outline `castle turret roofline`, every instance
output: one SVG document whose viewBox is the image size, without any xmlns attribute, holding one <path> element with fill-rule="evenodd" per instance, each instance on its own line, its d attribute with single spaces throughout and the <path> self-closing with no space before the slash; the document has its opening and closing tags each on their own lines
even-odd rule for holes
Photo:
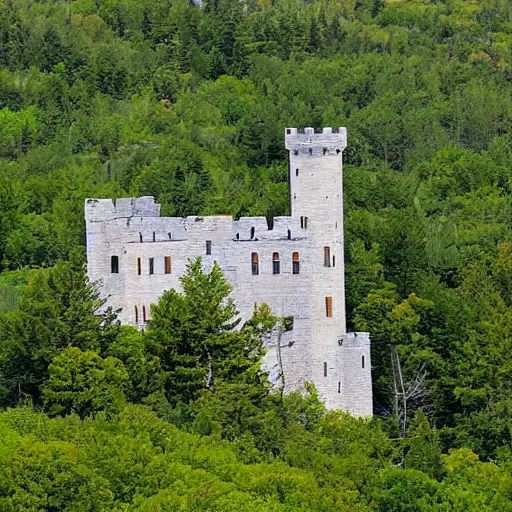
<svg viewBox="0 0 512 512">
<path fill-rule="evenodd" d="M 315 132 L 315 128 L 308 127 L 301 131 L 296 128 L 285 128 L 285 147 L 289 150 L 296 150 L 304 148 L 322 147 L 329 151 L 336 150 L 340 152 L 346 148 L 347 144 L 347 131 L 345 127 L 341 127 L 336 131 L 329 127 L 324 127 L 321 132 Z"/>
</svg>

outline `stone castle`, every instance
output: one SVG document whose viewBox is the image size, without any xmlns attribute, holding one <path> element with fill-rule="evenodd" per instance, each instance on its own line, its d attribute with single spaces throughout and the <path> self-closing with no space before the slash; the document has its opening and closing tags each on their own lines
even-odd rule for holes
<svg viewBox="0 0 512 512">
<path fill-rule="evenodd" d="M 216 260 L 233 288 L 231 295 L 244 322 L 252 316 L 255 303 L 269 305 L 274 316 L 287 317 L 287 329 L 276 336 L 263 362 L 270 373 L 270 379 L 286 391 L 301 389 L 306 382 L 313 382 L 326 407 L 346 410 L 355 415 L 372 416 L 372 389 L 369 333 L 346 333 L 344 277 L 342 154 L 346 144 L 346 128 L 341 128 L 336 132 L 329 127 L 318 133 L 307 127 L 303 133 L 289 127 L 285 131 L 286 148 L 289 152 L 290 217 L 276 217 L 270 226 L 265 217 L 247 217 L 236 220 L 229 216 L 191 216 L 184 218 L 160 217 L 160 205 L 151 197 L 116 199 L 85 199 L 88 273 L 91 280 L 102 282 L 101 294 L 109 299 L 107 304 L 120 311 L 120 322 L 143 328 L 150 319 L 150 308 L 168 288 L 181 289 L 180 281 L 189 260 L 200 256 L 206 269 Z"/>
</svg>

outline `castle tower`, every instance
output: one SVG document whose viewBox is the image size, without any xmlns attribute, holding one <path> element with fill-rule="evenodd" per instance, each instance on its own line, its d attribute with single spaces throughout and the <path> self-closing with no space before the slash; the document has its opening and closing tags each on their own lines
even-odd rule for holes
<svg viewBox="0 0 512 512">
<path fill-rule="evenodd" d="M 311 288 L 310 292 L 311 336 L 310 356 L 311 362 L 311 379 L 328 408 L 360 409 L 362 415 L 371 415 L 371 386 L 369 338 L 366 333 L 346 336 L 344 269 L 342 155 L 347 143 L 346 129 L 341 127 L 337 133 L 325 127 L 321 133 L 315 133 L 314 128 L 305 128 L 304 133 L 298 133 L 297 128 L 287 128 L 285 134 L 286 147 L 289 152 L 290 196 L 292 217 L 300 219 L 300 225 L 311 233 Z M 352 404 L 353 399 L 361 403 Z"/>
<path fill-rule="evenodd" d="M 346 130 L 326 128 L 319 134 L 307 127 L 302 134 L 296 128 L 287 128 L 285 134 L 286 147 L 289 152 L 291 217 L 276 217 L 270 228 L 265 217 L 247 217 L 236 220 L 225 216 L 190 216 L 186 218 L 160 217 L 160 207 L 151 197 L 108 199 L 85 199 L 88 273 L 91 280 L 101 283 L 101 292 L 110 307 L 119 312 L 120 322 L 143 329 L 151 320 L 151 305 L 156 303 L 167 289 L 181 290 L 181 278 L 190 259 L 201 257 L 207 269 L 216 260 L 232 286 L 232 296 L 244 321 L 252 316 L 255 303 L 266 303 L 277 317 L 290 319 L 287 329 L 281 329 L 275 343 L 270 345 L 265 358 L 270 381 L 285 392 L 304 389 L 305 383 L 312 382 L 328 408 L 346 410 L 359 417 L 373 415 L 369 333 L 346 333 L 344 275 L 342 155 L 346 145 Z"/>
</svg>

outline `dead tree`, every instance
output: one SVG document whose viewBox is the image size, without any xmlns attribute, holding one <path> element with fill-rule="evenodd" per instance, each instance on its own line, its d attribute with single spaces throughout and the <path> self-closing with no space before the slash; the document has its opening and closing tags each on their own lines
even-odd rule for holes
<svg viewBox="0 0 512 512">
<path fill-rule="evenodd" d="M 402 438 L 406 438 L 408 418 L 412 416 L 417 409 L 428 409 L 429 390 L 425 386 L 425 381 L 427 373 L 424 363 L 420 365 L 413 379 L 409 382 L 405 382 L 403 374 L 400 359 L 396 348 L 396 344 L 390 344 L 393 379 L 394 405 L 395 418 L 398 430 Z"/>
</svg>

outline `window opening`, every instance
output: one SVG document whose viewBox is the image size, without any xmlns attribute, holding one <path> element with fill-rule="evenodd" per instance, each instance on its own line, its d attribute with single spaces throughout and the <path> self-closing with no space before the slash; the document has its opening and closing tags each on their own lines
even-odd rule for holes
<svg viewBox="0 0 512 512">
<path fill-rule="evenodd" d="M 337 148 L 336 153 L 338 156 L 341 151 L 340 149 L 339 149 L 338 150 Z"/>
<path fill-rule="evenodd" d="M 252 275 L 258 275 L 259 273 L 259 260 L 258 253 L 252 253 L 252 259 L 251 257 L 252 265 Z"/>
<path fill-rule="evenodd" d="M 323 150 L 323 154 L 326 155 L 328 151 L 328 148 L 324 147 Z"/>
<path fill-rule="evenodd" d="M 291 130 L 289 129 L 287 129 L 286 132 L 287 134 L 291 134 Z"/>
<path fill-rule="evenodd" d="M 304 217 L 304 229 L 307 229 L 308 227 L 308 217 Z"/>
<path fill-rule="evenodd" d="M 287 316 L 282 319 L 282 323 L 283 329 L 284 332 L 288 332 L 292 330 L 293 330 L 294 321 L 294 317 L 292 316 Z"/>
<path fill-rule="evenodd" d="M 329 267 L 331 266 L 330 259 L 330 247 L 326 247 L 328 246 L 324 247 L 324 267 Z"/>
<path fill-rule="evenodd" d="M 139 232 L 139 237 L 141 244 L 143 241 L 143 237 L 141 232 Z"/>
<path fill-rule="evenodd" d="M 143 307 L 143 322 L 146 323 L 147 323 L 146 307 L 144 305 Z"/>
<path fill-rule="evenodd" d="M 327 377 L 327 362 L 324 362 L 324 377 Z"/>
<path fill-rule="evenodd" d="M 111 273 L 119 273 L 119 257 L 117 256 L 111 256 Z"/>
<path fill-rule="evenodd" d="M 156 234 L 157 233 L 153 232 L 153 242 L 157 241 L 156 240 Z"/>
<path fill-rule="evenodd" d="M 341 383 L 339 380 L 338 385 L 338 393 L 341 393 Z"/>
<path fill-rule="evenodd" d="M 335 255 L 333 255 L 333 262 L 332 266 L 335 267 Z"/>
<path fill-rule="evenodd" d="M 172 240 L 172 234 L 169 232 L 168 234 L 169 240 Z"/>
<path fill-rule="evenodd" d="M 207 240 L 206 243 L 206 255 L 211 255 L 211 251 L 212 243 L 210 240 Z"/>
<path fill-rule="evenodd" d="M 299 274 L 300 270 L 299 252 L 293 252 L 292 257 L 292 274 Z"/>
<path fill-rule="evenodd" d="M 289 240 L 291 240 L 291 230 L 288 229 L 287 234 L 288 241 Z"/>
<path fill-rule="evenodd" d="M 251 227 L 251 231 L 250 238 L 253 239 L 255 235 L 255 228 L 253 227 Z"/>
<path fill-rule="evenodd" d="M 299 151 L 298 150 L 294 150 L 294 154 L 296 157 L 299 153 Z"/>
<path fill-rule="evenodd" d="M 332 317 L 332 297 L 327 297 L 325 298 L 326 304 L 326 317 Z"/>
<path fill-rule="evenodd" d="M 236 240 L 239 240 L 240 236 L 238 232 L 236 235 Z"/>
<path fill-rule="evenodd" d="M 164 261 L 165 270 L 165 274 L 171 274 L 171 257 L 169 256 L 165 256 Z"/>
<path fill-rule="evenodd" d="M 365 359 L 363 354 L 362 357 L 362 361 L 361 359 L 362 363 L 362 367 L 364 370 L 365 366 Z"/>
<path fill-rule="evenodd" d="M 274 252 L 273 255 L 273 274 L 279 274 L 280 272 L 280 265 L 279 254 L 278 252 Z"/>
<path fill-rule="evenodd" d="M 149 258 L 149 273 L 150 275 L 154 274 L 154 258 Z"/>
<path fill-rule="evenodd" d="M 302 215 L 300 218 L 301 229 L 304 229 L 304 218 Z"/>
<path fill-rule="evenodd" d="M 299 174 L 299 170 L 300 169 L 296 168 L 296 175 L 298 178 Z"/>
<path fill-rule="evenodd" d="M 138 308 L 137 306 L 134 306 L 135 314 L 135 323 L 137 324 L 139 323 Z"/>
<path fill-rule="evenodd" d="M 140 275 L 141 275 L 141 258 L 137 258 L 137 274 Z"/>
<path fill-rule="evenodd" d="M 313 149 L 311 148 L 309 148 L 309 154 L 312 155 L 313 153 Z"/>
</svg>

